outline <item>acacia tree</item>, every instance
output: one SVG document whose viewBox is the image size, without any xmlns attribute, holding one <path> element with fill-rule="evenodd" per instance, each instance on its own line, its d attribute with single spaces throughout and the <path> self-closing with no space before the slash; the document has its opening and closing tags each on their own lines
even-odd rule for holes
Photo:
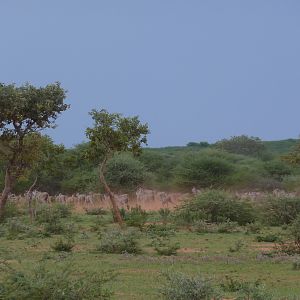
<svg viewBox="0 0 300 300">
<path fill-rule="evenodd" d="M 13 84 L 8 85 L 0 84 L 0 151 L 1 157 L 4 162 L 5 174 L 5 182 L 3 191 L 0 198 L 0 220 L 4 215 L 5 207 L 9 194 L 12 190 L 17 180 L 24 172 L 32 167 L 38 154 L 37 141 L 40 137 L 39 132 L 45 128 L 55 128 L 55 121 L 60 113 L 66 110 L 70 106 L 64 103 L 66 92 L 61 87 L 59 83 L 55 83 L 42 87 L 38 88 L 28 84 L 17 87 Z"/>
<path fill-rule="evenodd" d="M 91 128 L 87 128 L 86 134 L 90 141 L 88 153 L 89 157 L 99 164 L 99 177 L 100 181 L 110 198 L 115 219 L 122 227 L 123 221 L 113 193 L 106 180 L 105 176 L 105 172 L 107 161 L 117 153 L 124 152 L 130 152 L 134 155 L 140 154 L 142 150 L 142 144 L 147 144 L 147 135 L 149 131 L 147 123 L 142 125 L 137 116 L 131 117 L 124 117 L 120 114 L 116 113 L 110 113 L 103 109 L 101 110 L 92 110 L 90 113 L 95 125 Z"/>
</svg>

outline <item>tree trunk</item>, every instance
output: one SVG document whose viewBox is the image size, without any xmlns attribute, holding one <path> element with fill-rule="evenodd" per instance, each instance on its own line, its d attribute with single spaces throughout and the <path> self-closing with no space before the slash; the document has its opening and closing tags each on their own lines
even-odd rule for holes
<svg viewBox="0 0 300 300">
<path fill-rule="evenodd" d="M 103 159 L 105 160 L 100 164 L 99 169 L 100 181 L 103 185 L 106 193 L 108 193 L 112 205 L 114 217 L 115 219 L 122 228 L 124 226 L 124 224 L 120 211 L 116 202 L 115 197 L 113 193 L 110 189 L 105 179 L 103 170 L 105 166 L 107 159 Z"/>
<path fill-rule="evenodd" d="M 5 185 L 2 193 L 0 199 L 0 221 L 4 219 L 5 210 L 5 206 L 7 202 L 8 198 L 12 188 L 12 176 L 10 171 L 8 167 L 6 170 L 5 179 Z"/>
</svg>

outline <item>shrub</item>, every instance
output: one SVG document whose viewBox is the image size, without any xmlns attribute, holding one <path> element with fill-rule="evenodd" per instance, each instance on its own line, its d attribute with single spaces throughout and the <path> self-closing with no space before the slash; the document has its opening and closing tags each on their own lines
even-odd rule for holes
<svg viewBox="0 0 300 300">
<path fill-rule="evenodd" d="M 217 229 L 219 233 L 230 233 L 237 232 L 238 230 L 238 226 L 237 222 L 232 222 L 229 220 L 225 221 L 227 222 L 221 223 L 218 225 L 218 229 Z"/>
<path fill-rule="evenodd" d="M 177 254 L 177 250 L 180 249 L 180 245 L 177 241 L 176 243 L 169 241 L 171 240 L 167 237 L 155 237 L 157 238 L 153 239 L 152 243 L 156 252 L 160 255 L 168 256 L 175 255 Z"/>
<path fill-rule="evenodd" d="M 212 283 L 211 281 L 205 278 L 200 275 L 193 276 L 189 276 L 182 273 L 174 272 L 165 273 L 166 281 L 165 285 L 160 289 L 161 294 L 164 299 L 171 300 L 213 300 L 222 299 L 222 298 L 219 292 Z"/>
<path fill-rule="evenodd" d="M 264 166 L 265 169 L 270 176 L 274 179 L 280 181 L 282 181 L 284 177 L 290 175 L 291 173 L 291 168 L 285 163 L 279 160 L 271 160 L 273 161 L 266 162 Z"/>
<path fill-rule="evenodd" d="M 108 213 L 102 208 L 85 208 L 86 214 L 89 215 L 105 215 Z"/>
<path fill-rule="evenodd" d="M 290 224 L 296 217 L 300 212 L 300 198 L 278 197 L 269 197 L 266 201 L 265 205 L 264 210 L 267 214 L 267 219 L 269 224 L 273 226 L 278 226 L 286 224 Z"/>
<path fill-rule="evenodd" d="M 130 212 L 127 213 L 124 218 L 127 225 L 130 226 L 137 227 L 141 229 L 144 225 L 146 223 L 147 217 L 147 212 L 139 207 L 135 207 L 137 208 L 131 208 Z"/>
<path fill-rule="evenodd" d="M 220 141 L 219 141 L 215 144 L 216 148 L 232 153 L 252 156 L 259 157 L 263 156 L 262 155 L 266 150 L 265 146 L 259 138 L 255 137 L 249 137 L 245 135 L 240 135 L 242 136 L 234 136 L 229 139 L 224 139 Z"/>
<path fill-rule="evenodd" d="M 161 218 L 163 223 L 167 223 L 167 222 L 169 218 L 171 213 L 170 209 L 166 208 L 162 208 L 159 210 L 159 214 Z"/>
<path fill-rule="evenodd" d="M 300 270 L 300 259 L 298 258 L 294 260 L 293 263 L 293 270 Z"/>
<path fill-rule="evenodd" d="M 159 237 L 167 237 L 174 236 L 175 234 L 175 230 L 173 227 L 173 226 L 165 224 L 150 224 L 146 226 L 145 231 L 147 234 L 149 236 L 153 238 L 158 236 Z"/>
<path fill-rule="evenodd" d="M 275 234 L 268 234 L 266 235 L 260 235 L 256 237 L 256 240 L 259 242 L 277 242 L 281 240 L 280 237 Z"/>
<path fill-rule="evenodd" d="M 104 232 L 101 237 L 100 244 L 97 248 L 97 250 L 103 253 L 113 253 L 118 254 L 127 253 L 136 254 L 142 252 L 137 242 L 138 236 L 137 232 L 134 230 L 129 230 L 131 229 L 124 230 L 116 228 L 112 228 Z"/>
<path fill-rule="evenodd" d="M 121 154 L 117 155 L 108 161 L 107 168 L 106 177 L 108 182 L 112 188 L 118 191 L 130 192 L 135 190 L 138 186 L 142 185 L 147 177 L 147 173 L 144 167 L 143 163 L 126 153 Z"/>
<path fill-rule="evenodd" d="M 47 269 L 44 263 L 39 265 L 32 271 L 15 270 L 10 266 L 4 265 L 0 270 L 4 273 L 0 285 L 1 299 L 22 299 L 26 300 L 35 299 L 60 300 L 66 300 L 103 299 L 110 299 L 112 292 L 108 290 L 105 286 L 114 276 L 103 273 L 86 274 L 81 272 L 80 273 L 76 272 L 76 276 L 74 276 L 74 272 L 72 272 L 69 265 L 62 267 L 56 267 L 54 272 Z"/>
<path fill-rule="evenodd" d="M 265 288 L 259 281 L 253 283 L 249 282 L 245 282 L 241 283 L 241 285 L 238 291 L 238 294 L 236 300 L 243 300 L 247 299 L 256 300 L 270 300 L 274 299 L 272 294 L 268 291 Z"/>
<path fill-rule="evenodd" d="M 255 233 L 259 233 L 262 229 L 262 225 L 260 223 L 256 222 L 254 223 L 250 223 L 246 225 L 246 234 Z"/>
<path fill-rule="evenodd" d="M 71 252 L 74 246 L 74 244 L 72 240 L 68 239 L 63 240 L 65 239 L 60 238 L 50 247 L 55 251 L 61 252 L 59 251 L 66 252 Z"/>
<path fill-rule="evenodd" d="M 20 238 L 24 238 L 25 236 L 31 229 L 28 225 L 26 225 L 19 220 L 17 219 L 9 219 L 6 225 L 6 235 L 7 239 L 11 239 L 11 240 Z"/>
<path fill-rule="evenodd" d="M 232 252 L 238 252 L 242 249 L 244 245 L 243 241 L 239 240 L 235 242 L 234 245 L 229 248 L 229 251 Z"/>
<path fill-rule="evenodd" d="M 16 217 L 22 214 L 22 213 L 20 209 L 17 205 L 17 204 L 9 200 L 5 207 L 4 219 L 9 218 Z"/>
<path fill-rule="evenodd" d="M 191 154 L 184 157 L 182 161 L 177 168 L 175 172 L 178 184 L 187 187 L 191 187 L 195 186 L 204 188 L 213 187 L 221 187 L 225 185 L 227 176 L 233 173 L 234 168 L 232 164 L 220 157 L 213 156 L 206 153 L 205 154 L 199 153 L 201 154 Z"/>
<path fill-rule="evenodd" d="M 251 223 L 255 221 L 254 209 L 253 209 L 252 205 L 247 202 L 243 202 L 239 200 L 227 193 L 222 191 L 214 190 L 209 191 L 205 192 L 186 202 L 178 208 L 175 214 L 175 219 L 180 222 L 191 224 L 195 222 L 200 220 L 204 220 L 210 223 L 220 223 L 224 222 L 228 220 L 232 222 L 236 222 L 240 225 L 246 225 L 247 223 Z"/>
</svg>

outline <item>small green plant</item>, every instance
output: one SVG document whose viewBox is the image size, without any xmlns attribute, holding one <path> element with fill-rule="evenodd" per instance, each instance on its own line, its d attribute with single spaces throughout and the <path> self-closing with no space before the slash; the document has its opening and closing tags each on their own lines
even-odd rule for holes
<svg viewBox="0 0 300 300">
<path fill-rule="evenodd" d="M 293 270 L 300 270 L 300 258 L 299 257 L 293 261 Z"/>
<path fill-rule="evenodd" d="M 257 281 L 253 283 L 251 282 L 245 282 L 241 283 L 240 287 L 237 294 L 236 300 L 243 300 L 247 299 L 252 300 L 270 300 L 274 299 L 273 295 L 268 291 L 266 290 L 264 285 L 263 285 L 258 281 Z"/>
<path fill-rule="evenodd" d="M 191 276 L 182 273 L 176 272 L 168 272 L 163 274 L 166 280 L 164 286 L 160 289 L 160 293 L 164 299 L 169 300 L 215 300 L 222 299 L 221 295 L 218 289 L 214 286 L 212 282 L 201 275 Z"/>
<path fill-rule="evenodd" d="M 281 240 L 280 237 L 275 234 L 268 234 L 266 235 L 262 235 L 256 236 L 256 240 L 259 242 L 277 242 Z"/>
<path fill-rule="evenodd" d="M 260 223 L 256 222 L 254 223 L 248 223 L 246 226 L 246 234 L 255 234 L 260 233 L 260 232 L 262 229 L 262 225 Z"/>
<path fill-rule="evenodd" d="M 244 246 L 244 242 L 241 240 L 237 240 L 234 244 L 234 245 L 229 248 L 229 251 L 232 252 L 239 252 Z"/>
<path fill-rule="evenodd" d="M 138 227 L 138 228 L 142 229 L 147 220 L 147 212 L 139 207 L 135 207 L 137 208 L 131 208 L 130 212 L 128 212 L 125 216 L 125 221 L 128 226 Z"/>
<path fill-rule="evenodd" d="M 13 240 L 14 239 L 21 239 L 25 237 L 25 233 L 26 234 L 32 229 L 27 225 L 26 225 L 23 223 L 18 219 L 11 218 L 13 219 L 9 219 L 6 225 L 7 230 L 6 231 L 6 235 L 7 239 Z"/>
<path fill-rule="evenodd" d="M 219 233 L 230 233 L 237 232 L 238 230 L 238 226 L 237 222 L 232 222 L 229 220 L 225 220 L 227 221 L 220 224 L 218 224 L 218 229 L 217 229 Z"/>
<path fill-rule="evenodd" d="M 169 238 L 167 237 L 157 237 L 152 241 L 152 245 L 153 245 L 155 250 L 159 255 L 168 256 L 175 255 L 177 254 L 177 250 L 180 249 L 180 245 L 177 241 L 177 243 L 171 242 Z"/>
<path fill-rule="evenodd" d="M 119 254 L 126 253 L 137 254 L 141 252 L 141 250 L 138 244 L 138 234 L 136 230 L 130 229 L 124 230 L 117 228 L 114 228 L 107 230 L 101 235 L 100 244 L 98 245 L 97 250 L 103 253 L 110 253 Z"/>
<path fill-rule="evenodd" d="M 61 252 L 71 252 L 74 246 L 74 245 L 73 241 L 69 239 L 65 239 L 59 238 L 51 247 L 54 251 Z"/>
<path fill-rule="evenodd" d="M 85 208 L 86 214 L 89 215 L 97 215 L 97 216 L 101 215 L 105 215 L 108 213 L 102 208 Z"/>
<path fill-rule="evenodd" d="M 1 263 L 0 270 L 1 278 L 0 289 L 1 299 L 36 299 L 59 300 L 69 300 L 74 299 L 78 300 L 91 299 L 99 299 L 106 300 L 111 298 L 112 292 L 104 286 L 109 283 L 115 275 L 114 273 L 99 273 L 88 274 L 71 269 L 71 263 L 64 266 L 56 266 L 55 271 L 49 270 L 46 267 L 45 262 L 38 264 L 33 271 L 28 270 L 24 271 L 18 268 L 17 270 L 5 263 Z M 77 271 L 75 275 L 73 271 Z"/>
<path fill-rule="evenodd" d="M 166 224 L 171 214 L 171 213 L 170 209 L 166 208 L 162 208 L 159 210 L 159 214 L 161 219 L 164 224 Z"/>
<path fill-rule="evenodd" d="M 176 232 L 173 226 L 172 225 L 162 224 L 150 224 L 145 227 L 145 231 L 147 235 L 151 238 L 160 237 L 169 237 L 174 236 Z"/>
</svg>

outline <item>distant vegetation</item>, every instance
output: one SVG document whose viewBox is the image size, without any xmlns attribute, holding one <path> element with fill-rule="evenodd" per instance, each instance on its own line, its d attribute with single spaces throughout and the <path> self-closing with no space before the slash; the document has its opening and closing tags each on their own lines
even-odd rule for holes
<svg viewBox="0 0 300 300">
<path fill-rule="evenodd" d="M 190 191 L 192 187 L 200 188 L 219 188 L 233 190 L 269 190 L 276 189 L 297 190 L 300 186 L 300 171 L 299 164 L 287 161 L 284 157 L 291 153 L 295 157 L 293 150 L 299 141 L 294 139 L 262 142 L 258 140 L 259 150 L 251 154 L 253 143 L 247 144 L 248 150 L 242 149 L 244 154 L 232 152 L 241 152 L 240 146 L 233 144 L 240 140 L 234 137 L 232 149 L 227 150 L 231 140 L 223 140 L 215 144 L 209 144 L 205 142 L 191 143 L 182 147 L 145 148 L 141 155 L 135 158 L 128 154 L 117 154 L 108 162 L 107 171 L 107 180 L 117 192 L 131 192 L 139 186 L 156 189 Z M 34 177 L 38 174 L 38 188 L 53 194 L 61 193 L 70 194 L 78 192 L 103 191 L 98 178 L 97 164 L 85 159 L 89 143 L 82 143 L 70 149 L 59 148 L 49 141 L 46 151 L 48 158 L 38 170 L 20 178 L 15 188 L 16 193 L 24 192 L 34 182 Z M 0 185 L 3 185 L 3 170 L 0 174 Z M 226 150 L 221 144 L 225 142 Z M 246 137 L 242 135 L 242 142 Z"/>
</svg>

